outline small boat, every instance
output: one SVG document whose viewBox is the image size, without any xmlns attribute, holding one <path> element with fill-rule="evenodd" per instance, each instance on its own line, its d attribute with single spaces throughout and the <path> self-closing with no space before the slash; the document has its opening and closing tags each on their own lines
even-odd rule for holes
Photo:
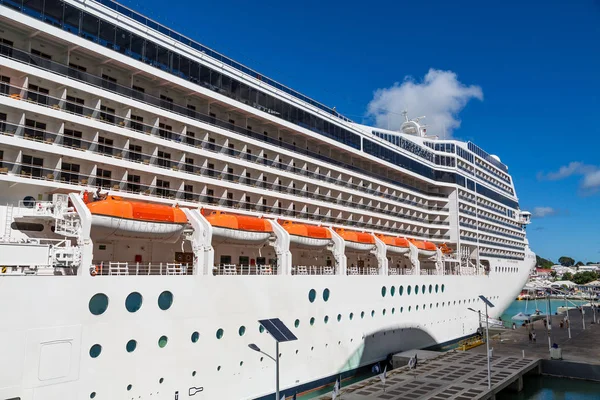
<svg viewBox="0 0 600 400">
<path fill-rule="evenodd" d="M 187 218 L 182 210 L 174 206 L 127 200 L 116 196 L 109 196 L 105 199 L 86 203 L 92 215 L 92 236 L 96 239 L 103 239 L 128 238 L 174 242 L 180 239 L 182 233 L 188 223 Z"/>
<path fill-rule="evenodd" d="M 288 221 L 281 221 L 281 225 L 289 234 L 291 243 L 298 247 L 315 248 L 324 247 L 331 243 L 331 233 L 326 227 L 295 223 Z"/>
<path fill-rule="evenodd" d="M 437 248 L 434 243 L 426 241 L 421 241 L 413 239 L 408 239 L 411 243 L 417 247 L 419 254 L 420 255 L 428 257 L 435 255 L 437 251 Z"/>
<path fill-rule="evenodd" d="M 219 211 L 212 211 L 205 217 L 213 227 L 212 244 L 260 244 L 269 240 L 273 233 L 271 223 L 267 220 L 262 218 L 223 213 Z"/>
<path fill-rule="evenodd" d="M 387 251 L 391 253 L 400 254 L 407 254 L 410 250 L 408 239 L 396 237 L 383 235 L 377 235 L 377 237 L 385 243 L 387 247 Z"/>
<path fill-rule="evenodd" d="M 372 250 L 375 246 L 375 239 L 373 235 L 368 233 L 352 231 L 348 231 L 339 227 L 334 230 L 344 239 L 346 248 L 359 251 L 367 251 Z"/>
</svg>

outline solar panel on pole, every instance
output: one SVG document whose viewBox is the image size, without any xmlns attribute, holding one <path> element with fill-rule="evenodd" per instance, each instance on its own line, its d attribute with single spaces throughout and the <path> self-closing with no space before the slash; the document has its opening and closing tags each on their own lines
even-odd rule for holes
<svg viewBox="0 0 600 400">
<path fill-rule="evenodd" d="M 284 342 L 297 340 L 297 338 L 285 325 L 279 318 L 274 318 L 270 319 L 266 319 L 258 321 L 270 334 L 277 342 Z"/>
</svg>

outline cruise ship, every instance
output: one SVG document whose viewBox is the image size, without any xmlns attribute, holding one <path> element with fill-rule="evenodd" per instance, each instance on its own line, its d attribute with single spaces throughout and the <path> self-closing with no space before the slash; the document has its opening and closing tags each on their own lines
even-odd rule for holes
<svg viewBox="0 0 600 400">
<path fill-rule="evenodd" d="M 421 120 L 407 117 L 398 132 L 356 123 L 336 111 L 112 0 L 0 0 L 0 400 L 159 399 L 274 399 L 275 387 L 275 340 L 258 321 L 278 317 L 298 339 L 279 344 L 280 392 L 288 398 L 368 368 L 397 351 L 446 345 L 476 333 L 480 323 L 477 311 L 486 311 L 480 294 L 495 304 L 488 316 L 497 318 L 521 291 L 536 260 L 524 233 L 531 214 L 520 209 L 508 166 L 473 143 L 441 139 L 427 132 Z"/>
</svg>

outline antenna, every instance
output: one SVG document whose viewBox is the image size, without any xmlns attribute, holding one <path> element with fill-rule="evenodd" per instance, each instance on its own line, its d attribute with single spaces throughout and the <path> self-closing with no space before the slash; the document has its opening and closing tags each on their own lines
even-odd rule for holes
<svg viewBox="0 0 600 400">
<path fill-rule="evenodd" d="M 408 116 L 408 112 L 407 110 L 403 110 L 401 114 L 404 116 L 405 120 L 405 122 L 408 122 L 409 121 Z"/>
</svg>

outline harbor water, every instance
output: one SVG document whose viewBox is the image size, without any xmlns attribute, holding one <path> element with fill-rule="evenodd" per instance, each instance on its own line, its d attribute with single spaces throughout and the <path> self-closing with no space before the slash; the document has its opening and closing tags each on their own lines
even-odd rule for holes
<svg viewBox="0 0 600 400">
<path fill-rule="evenodd" d="M 515 300 L 503 313 L 501 317 L 505 326 L 509 327 L 513 324 L 511 318 L 520 312 L 527 313 L 533 313 L 538 309 L 542 314 L 546 314 L 548 301 L 547 299 L 539 299 L 535 300 Z M 558 307 L 565 307 L 565 299 L 550 299 L 550 313 L 555 315 Z M 587 301 L 575 300 L 567 300 L 568 307 L 575 307 L 587 303 Z"/>
<path fill-rule="evenodd" d="M 502 392 L 495 397 L 499 400 L 552 400 L 556 399 L 567 400 L 597 400 L 600 396 L 600 383 L 566 378 L 559 378 L 547 376 L 526 376 L 523 383 L 524 385 L 523 391 L 517 393 L 506 391 Z"/>
</svg>

